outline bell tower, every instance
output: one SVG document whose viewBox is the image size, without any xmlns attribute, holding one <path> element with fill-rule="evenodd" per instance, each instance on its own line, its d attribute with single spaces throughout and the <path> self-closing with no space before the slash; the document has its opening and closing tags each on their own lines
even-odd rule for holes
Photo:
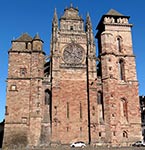
<svg viewBox="0 0 145 150">
<path fill-rule="evenodd" d="M 106 136 L 108 144 L 110 142 L 114 144 L 119 143 L 125 144 L 136 140 L 141 138 L 141 133 L 139 105 L 138 87 L 138 83 L 136 75 L 136 70 L 135 57 L 133 53 L 132 41 L 132 37 L 131 30 L 132 24 L 129 23 L 129 16 L 125 16 L 116 11 L 111 9 L 107 14 L 103 15 L 97 28 L 98 32 L 96 36 L 98 40 L 99 56 L 100 62 L 99 66 L 100 66 L 99 70 L 101 74 L 103 93 L 105 122 Z"/>
</svg>

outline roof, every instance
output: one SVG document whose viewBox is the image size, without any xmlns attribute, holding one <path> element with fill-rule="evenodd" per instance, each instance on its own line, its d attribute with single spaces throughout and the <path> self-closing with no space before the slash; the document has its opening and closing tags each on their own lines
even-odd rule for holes
<svg viewBox="0 0 145 150">
<path fill-rule="evenodd" d="M 124 16 L 124 15 L 113 9 L 110 9 L 107 14 L 104 15 L 117 16 Z"/>
<path fill-rule="evenodd" d="M 33 39 L 28 33 L 23 33 L 21 36 L 14 40 L 11 41 L 14 42 L 30 42 L 34 40 L 38 40 L 43 42 L 40 38 L 39 34 L 37 33 L 34 37 Z"/>
<path fill-rule="evenodd" d="M 113 9 L 110 9 L 107 13 L 102 16 L 98 25 L 96 29 L 102 28 L 102 24 L 104 20 L 105 17 L 109 17 L 118 18 L 125 18 L 129 19 L 131 17 L 129 16 L 124 15 Z M 131 24 L 130 23 L 130 25 L 131 25 Z"/>
<path fill-rule="evenodd" d="M 38 33 L 34 36 L 33 40 L 35 40 L 43 42 L 40 37 Z"/>
<path fill-rule="evenodd" d="M 32 37 L 26 33 L 23 33 L 20 37 L 15 40 L 12 41 L 19 42 L 27 42 L 32 41 Z"/>
<path fill-rule="evenodd" d="M 34 36 L 33 40 L 41 40 L 39 34 L 38 33 Z"/>
</svg>

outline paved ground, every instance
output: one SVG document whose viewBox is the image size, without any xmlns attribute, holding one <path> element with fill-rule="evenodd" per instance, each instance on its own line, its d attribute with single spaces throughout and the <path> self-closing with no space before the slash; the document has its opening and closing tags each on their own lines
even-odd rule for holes
<svg viewBox="0 0 145 150">
<path fill-rule="evenodd" d="M 88 146 L 82 149 L 83 148 L 71 148 L 68 146 L 52 146 L 54 147 L 49 147 L 45 148 L 41 147 L 42 148 L 38 147 L 40 148 L 32 148 L 34 149 L 30 148 L 23 148 L 19 147 L 4 149 L 5 150 L 145 150 L 145 147 L 109 147 L 111 148 L 103 147 L 96 147 Z M 0 150 L 2 150 L 1 148 Z"/>
<path fill-rule="evenodd" d="M 121 148 L 115 147 L 117 148 L 111 148 L 99 147 L 93 148 L 95 147 L 88 147 L 83 149 L 83 150 L 145 150 L 145 148 L 141 147 L 143 148 L 133 147 L 127 147 Z M 82 150 L 82 149 L 83 148 L 71 148 L 67 147 L 69 148 L 59 147 L 55 148 L 57 147 L 53 148 L 41 149 L 34 149 L 37 150 Z"/>
<path fill-rule="evenodd" d="M 84 150 L 145 150 L 145 147 L 109 147 L 111 148 L 107 147 L 98 147 L 88 146 L 84 148 L 83 149 Z M 83 148 L 71 148 L 68 146 L 57 146 L 59 147 L 51 148 L 49 149 L 52 150 L 50 149 L 54 150 L 83 150 L 81 149 Z"/>
</svg>

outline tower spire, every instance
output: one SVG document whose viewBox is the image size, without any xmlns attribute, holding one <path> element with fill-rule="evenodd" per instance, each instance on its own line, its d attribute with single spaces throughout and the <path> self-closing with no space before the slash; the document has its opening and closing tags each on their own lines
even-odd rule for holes
<svg viewBox="0 0 145 150">
<path fill-rule="evenodd" d="M 40 40 L 40 37 L 38 32 L 37 32 L 33 39 L 36 40 Z"/>
<path fill-rule="evenodd" d="M 53 20 L 53 25 L 57 25 L 58 27 L 58 20 L 56 8 L 55 7 Z"/>
<path fill-rule="evenodd" d="M 86 21 L 86 25 L 87 29 L 92 29 L 92 25 L 89 13 L 87 13 Z"/>
<path fill-rule="evenodd" d="M 87 13 L 86 22 L 86 31 L 88 34 L 88 40 L 94 41 L 93 35 L 92 26 L 91 19 L 89 13 Z"/>
<path fill-rule="evenodd" d="M 73 6 L 72 2 L 70 5 L 71 9 Z"/>
</svg>

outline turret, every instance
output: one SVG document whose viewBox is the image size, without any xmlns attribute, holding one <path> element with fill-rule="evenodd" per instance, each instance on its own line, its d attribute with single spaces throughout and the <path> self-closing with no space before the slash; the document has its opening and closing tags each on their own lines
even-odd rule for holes
<svg viewBox="0 0 145 150">
<path fill-rule="evenodd" d="M 34 37 L 32 41 L 32 50 L 34 50 L 38 51 L 43 50 L 43 42 L 40 38 L 38 32 Z"/>
</svg>

